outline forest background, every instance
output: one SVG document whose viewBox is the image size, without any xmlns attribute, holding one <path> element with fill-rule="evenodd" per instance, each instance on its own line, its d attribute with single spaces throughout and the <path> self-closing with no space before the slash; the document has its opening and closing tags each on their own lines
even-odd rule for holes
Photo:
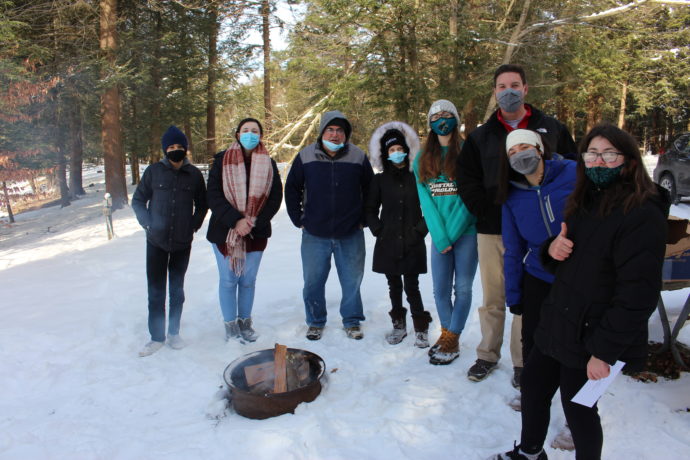
<svg viewBox="0 0 690 460">
<path fill-rule="evenodd" d="M 577 141 L 595 123 L 608 120 L 636 135 L 645 152 L 657 153 L 678 133 L 690 129 L 690 0 L 464 0 L 249 0 L 227 1 L 36 0 L 22 1 L 0 0 L 0 181 L 3 187 L 2 201 L 12 221 L 10 183 L 27 180 L 34 196 L 53 191 L 64 207 L 84 192 L 81 175 L 83 162 L 104 163 L 107 191 L 112 194 L 114 210 L 127 204 L 125 168 L 130 167 L 134 184 L 139 180 L 139 165 L 161 159 L 160 136 L 170 123 L 180 126 L 190 140 L 190 155 L 195 163 L 203 164 L 232 141 L 235 124 L 248 115 L 263 121 L 268 149 L 277 161 L 289 162 L 300 148 L 315 139 L 321 112 L 334 109 L 343 110 L 354 126 L 353 142 L 365 147 L 372 131 L 383 122 L 394 119 L 408 122 L 424 136 L 428 106 L 437 98 L 450 99 L 458 106 L 466 134 L 487 118 L 496 104 L 491 98 L 493 70 L 502 63 L 517 63 L 526 67 L 529 89 L 527 101 L 566 124 Z M 276 14 L 277 7 L 298 9 L 300 18 L 289 31 L 284 49 L 274 50 L 270 44 L 284 24 Z M 262 44 L 248 44 L 247 36 L 259 33 Z M 37 177 L 50 177 L 51 186 L 38 187 Z"/>
</svg>

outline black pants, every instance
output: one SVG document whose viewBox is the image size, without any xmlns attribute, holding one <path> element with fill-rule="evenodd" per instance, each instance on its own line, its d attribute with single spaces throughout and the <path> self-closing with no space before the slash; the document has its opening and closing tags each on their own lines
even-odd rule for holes
<svg viewBox="0 0 690 460">
<path fill-rule="evenodd" d="M 418 274 L 392 275 L 386 274 L 389 288 L 389 294 L 392 308 L 390 314 L 393 319 L 401 319 L 405 317 L 406 310 L 403 306 L 402 299 L 403 288 L 410 307 L 412 317 L 421 316 L 425 314 L 422 298 L 419 289 Z"/>
<path fill-rule="evenodd" d="M 591 408 L 571 402 L 572 397 L 580 390 L 587 380 L 586 370 L 565 367 L 556 360 L 542 353 L 537 346 L 534 346 L 522 372 L 521 396 L 522 414 L 521 448 L 527 453 L 537 453 L 543 446 L 549 425 L 551 402 L 556 391 L 560 388 L 562 404 L 567 423 L 571 431 L 576 450 L 576 460 L 600 460 L 603 441 L 603 434 L 596 404 Z"/>
<path fill-rule="evenodd" d="M 147 241 L 147 251 L 146 266 L 148 286 L 148 324 L 151 340 L 161 342 L 165 341 L 165 314 L 166 280 L 169 276 L 169 319 L 168 334 L 179 334 L 181 316 L 184 300 L 184 279 L 190 256 L 191 246 L 184 250 L 173 252 L 168 252 L 161 249 Z"/>
<path fill-rule="evenodd" d="M 551 284 L 533 276 L 525 271 L 522 282 L 522 304 L 523 308 L 522 319 L 522 332 L 521 330 L 522 341 L 523 361 L 527 361 L 534 343 L 534 335 L 540 319 L 540 313 L 543 302 L 550 292 Z"/>
</svg>

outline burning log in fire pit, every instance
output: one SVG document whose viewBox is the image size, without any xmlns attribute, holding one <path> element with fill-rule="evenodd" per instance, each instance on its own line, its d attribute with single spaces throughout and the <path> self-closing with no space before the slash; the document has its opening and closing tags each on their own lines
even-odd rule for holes
<svg viewBox="0 0 690 460">
<path fill-rule="evenodd" d="M 277 343 L 275 349 L 261 350 L 241 357 L 229 364 L 224 372 L 224 379 L 230 390 L 232 405 L 237 413 L 249 418 L 262 419 L 293 412 L 299 403 L 313 401 L 321 391 L 320 379 L 325 374 L 325 362 L 317 355 L 305 350 L 288 348 Z"/>
</svg>

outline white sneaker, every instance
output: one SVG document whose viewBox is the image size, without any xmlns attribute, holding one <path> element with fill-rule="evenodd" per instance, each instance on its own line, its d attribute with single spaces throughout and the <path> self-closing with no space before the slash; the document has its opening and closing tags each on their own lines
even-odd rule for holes
<svg viewBox="0 0 690 460">
<path fill-rule="evenodd" d="M 145 357 L 150 355 L 154 353 L 159 350 L 163 346 L 164 342 L 152 341 L 150 341 L 140 350 L 139 355 L 141 357 Z"/>
<path fill-rule="evenodd" d="M 170 347 L 176 350 L 180 350 L 186 346 L 186 344 L 179 334 L 171 335 L 173 334 L 169 335 L 168 334 L 167 342 Z"/>
</svg>

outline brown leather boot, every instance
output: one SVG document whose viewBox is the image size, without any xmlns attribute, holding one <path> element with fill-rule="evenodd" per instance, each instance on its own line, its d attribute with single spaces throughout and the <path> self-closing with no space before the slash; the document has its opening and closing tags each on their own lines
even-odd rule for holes
<svg viewBox="0 0 690 460">
<path fill-rule="evenodd" d="M 428 354 L 430 356 L 440 347 L 442 342 L 443 342 L 445 336 L 449 331 L 441 326 L 441 334 L 440 336 L 434 345 L 429 349 Z"/>
<path fill-rule="evenodd" d="M 443 340 L 440 344 L 439 348 L 435 350 L 433 354 L 430 355 L 430 364 L 443 365 L 449 364 L 459 356 L 459 339 L 460 335 L 447 330 Z"/>
</svg>

